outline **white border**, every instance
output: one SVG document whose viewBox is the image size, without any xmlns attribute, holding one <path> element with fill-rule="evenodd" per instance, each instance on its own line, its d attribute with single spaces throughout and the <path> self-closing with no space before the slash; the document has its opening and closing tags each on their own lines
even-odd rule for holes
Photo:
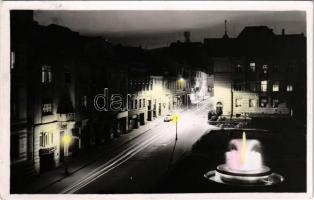
<svg viewBox="0 0 314 200">
<path fill-rule="evenodd" d="M 82 199 L 159 199 L 206 199 L 210 198 L 221 199 L 247 198 L 262 199 L 280 198 L 289 199 L 308 199 L 313 197 L 313 98 L 313 3 L 309 1 L 210 1 L 170 1 L 107 1 L 103 2 L 97 1 L 49 1 L 28 1 L 0 2 L 1 9 L 0 24 L 0 42 L 1 46 L 0 51 L 0 145 L 1 148 L 0 159 L 0 199 L 57 199 L 67 199 L 71 198 Z M 10 133 L 10 108 L 9 104 L 10 90 L 10 70 L 9 63 L 10 53 L 9 12 L 11 9 L 48 10 L 213 10 L 217 10 L 230 11 L 234 10 L 250 11 L 254 10 L 263 11 L 289 11 L 293 10 L 306 11 L 307 29 L 307 97 L 307 176 L 307 193 L 219 193 L 203 194 L 158 194 L 148 195 L 144 194 L 122 195 L 30 195 L 11 195 L 9 191 L 9 181 L 10 159 L 9 155 Z"/>
</svg>

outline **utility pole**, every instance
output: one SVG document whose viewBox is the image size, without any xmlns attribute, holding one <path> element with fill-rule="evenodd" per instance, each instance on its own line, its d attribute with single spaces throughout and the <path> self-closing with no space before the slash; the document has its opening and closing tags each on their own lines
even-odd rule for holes
<svg viewBox="0 0 314 200">
<path fill-rule="evenodd" d="M 177 134 L 177 125 L 178 117 L 176 115 L 175 119 L 176 117 L 175 121 L 176 119 L 176 136 L 175 140 L 177 140 L 178 139 Z"/>
</svg>

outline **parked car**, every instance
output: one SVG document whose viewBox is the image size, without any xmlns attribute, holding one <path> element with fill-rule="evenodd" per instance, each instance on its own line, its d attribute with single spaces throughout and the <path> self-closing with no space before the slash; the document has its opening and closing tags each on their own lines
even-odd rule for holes
<svg viewBox="0 0 314 200">
<path fill-rule="evenodd" d="M 171 115 L 170 113 L 166 115 L 164 119 L 164 122 L 169 122 L 173 120 L 173 118 L 172 113 Z"/>
</svg>

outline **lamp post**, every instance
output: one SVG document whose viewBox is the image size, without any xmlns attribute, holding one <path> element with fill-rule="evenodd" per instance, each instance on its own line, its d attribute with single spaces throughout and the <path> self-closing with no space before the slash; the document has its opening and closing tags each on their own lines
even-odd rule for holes
<svg viewBox="0 0 314 200">
<path fill-rule="evenodd" d="M 65 174 L 68 175 L 69 175 L 68 166 L 69 149 L 69 145 L 70 145 L 72 139 L 70 135 L 69 134 L 65 134 L 63 137 L 64 149 L 64 160 Z"/>
<path fill-rule="evenodd" d="M 176 130 L 176 134 L 175 132 L 176 135 L 175 140 L 178 140 L 178 132 L 177 131 L 178 127 L 179 115 L 178 114 L 174 114 L 173 119 L 174 124 L 175 122 Z"/>
</svg>

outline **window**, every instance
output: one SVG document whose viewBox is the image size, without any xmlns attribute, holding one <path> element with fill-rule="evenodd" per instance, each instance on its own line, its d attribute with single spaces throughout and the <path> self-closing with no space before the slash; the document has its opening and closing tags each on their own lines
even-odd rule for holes
<svg viewBox="0 0 314 200">
<path fill-rule="evenodd" d="M 257 86 L 256 82 L 252 82 L 248 83 L 250 84 L 249 88 L 250 86 L 250 91 L 251 91 L 255 92 L 257 89 L 256 84 Z"/>
<path fill-rule="evenodd" d="M 242 88 L 241 81 L 239 80 L 235 80 L 234 83 L 234 90 L 240 91 Z"/>
<path fill-rule="evenodd" d="M 137 109 L 137 100 L 135 100 L 135 103 L 134 108 Z"/>
<path fill-rule="evenodd" d="M 134 108 L 133 104 L 133 100 L 130 100 L 130 109 L 133 109 Z"/>
<path fill-rule="evenodd" d="M 256 107 L 256 100 L 254 99 L 249 99 L 249 107 Z"/>
<path fill-rule="evenodd" d="M 272 70 L 274 73 L 278 73 L 279 71 L 279 66 L 278 65 L 274 65 L 272 66 Z"/>
<path fill-rule="evenodd" d="M 53 107 L 53 103 L 52 98 L 44 98 L 42 101 L 42 115 L 51 115 L 52 113 Z"/>
<path fill-rule="evenodd" d="M 142 106 L 142 99 L 140 99 L 139 102 L 139 108 L 143 107 Z"/>
<path fill-rule="evenodd" d="M 272 91 L 274 92 L 278 92 L 279 90 L 279 82 L 277 81 L 276 80 L 273 84 Z"/>
<path fill-rule="evenodd" d="M 82 96 L 82 107 L 87 108 L 87 96 Z"/>
<path fill-rule="evenodd" d="M 267 65 L 263 65 L 262 68 L 263 74 L 267 74 L 268 72 L 268 66 Z"/>
<path fill-rule="evenodd" d="M 235 107 L 241 107 L 242 105 L 242 99 L 235 99 Z"/>
<path fill-rule="evenodd" d="M 251 72 L 255 72 L 256 67 L 256 63 L 252 62 L 253 63 L 249 63 L 250 70 Z"/>
<path fill-rule="evenodd" d="M 53 145 L 53 133 L 51 132 L 41 132 L 40 135 L 39 139 L 39 143 L 40 147 L 45 147 Z"/>
<path fill-rule="evenodd" d="M 293 90 L 293 86 L 290 84 L 288 84 L 287 87 L 287 92 L 292 92 Z"/>
<path fill-rule="evenodd" d="M 265 80 L 266 81 L 261 81 L 261 90 L 262 92 L 266 92 L 267 90 L 267 81 Z"/>
<path fill-rule="evenodd" d="M 42 68 L 42 83 L 51 83 L 52 79 L 52 75 L 51 66 L 43 65 Z"/>
<path fill-rule="evenodd" d="M 277 108 L 279 104 L 279 99 L 272 99 L 272 108 Z"/>
<path fill-rule="evenodd" d="M 144 98 L 143 100 L 143 105 L 144 109 L 146 105 L 146 100 Z"/>
<path fill-rule="evenodd" d="M 239 64 L 237 64 L 235 68 L 236 73 L 237 72 L 241 72 L 242 70 L 242 66 Z"/>
<path fill-rule="evenodd" d="M 260 107 L 266 107 L 268 102 L 268 101 L 267 97 L 260 97 Z"/>
<path fill-rule="evenodd" d="M 43 115 L 48 115 L 52 114 L 52 104 L 50 103 L 45 103 L 44 105 L 43 103 L 42 112 Z"/>
<path fill-rule="evenodd" d="M 15 52 L 11 52 L 11 58 L 10 63 L 11 69 L 14 69 L 15 65 Z"/>
</svg>

